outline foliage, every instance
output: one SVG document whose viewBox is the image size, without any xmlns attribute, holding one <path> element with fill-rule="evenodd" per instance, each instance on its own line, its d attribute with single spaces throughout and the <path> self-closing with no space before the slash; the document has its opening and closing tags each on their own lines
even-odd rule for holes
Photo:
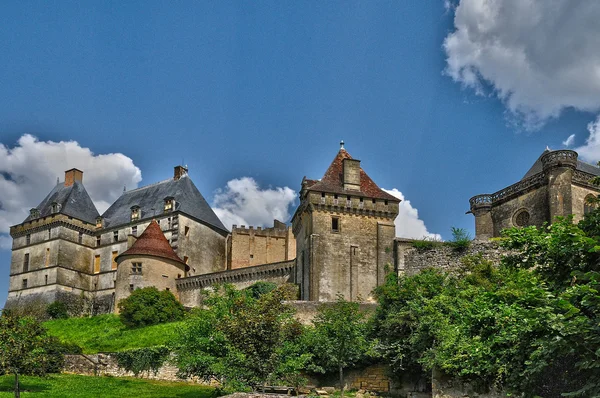
<svg viewBox="0 0 600 398">
<path fill-rule="evenodd" d="M 379 304 L 373 324 L 373 334 L 378 340 L 378 349 L 395 374 L 406 373 L 426 378 L 434 368 L 473 384 L 483 390 L 496 387 L 528 397 L 569 395 L 587 397 L 600 395 L 600 291 L 598 226 L 591 221 L 600 218 L 595 211 L 586 216 L 579 227 L 566 218 L 543 228 L 530 227 L 505 230 L 500 244 L 511 251 L 499 266 L 479 257 L 465 257 L 461 269 L 453 274 L 431 268 L 413 276 L 388 275 L 386 283 L 377 289 Z"/>
<path fill-rule="evenodd" d="M 274 282 L 259 281 L 250 286 L 244 290 L 254 298 L 257 299 L 264 294 L 268 293 L 272 291 L 277 288 L 277 284 L 273 283 Z"/>
<path fill-rule="evenodd" d="M 451 247 L 458 251 L 462 251 L 469 247 L 471 243 L 471 238 L 470 234 L 463 228 L 459 228 L 453 227 L 451 229 L 452 235 L 452 239 L 448 243 Z"/>
<path fill-rule="evenodd" d="M 115 352 L 138 348 L 166 345 L 174 336 L 176 327 L 179 323 L 175 322 L 132 329 L 127 328 L 122 323 L 117 315 L 111 314 L 107 314 L 92 317 L 61 319 L 44 322 L 43 326 L 48 330 L 48 334 L 56 337 L 65 344 L 80 346 L 85 354 L 92 354 L 100 352 Z"/>
<path fill-rule="evenodd" d="M 19 376 L 24 374 L 39 375 L 44 375 L 49 372 L 54 372 L 62 369 L 63 355 L 58 340 L 47 335 L 45 330 L 38 321 L 30 317 L 22 317 L 5 310 L 0 317 L 0 374 L 13 374 L 15 378 L 15 396 L 20 397 Z"/>
<path fill-rule="evenodd" d="M 121 322 L 129 327 L 139 327 L 153 325 L 161 323 L 177 321 L 182 320 L 184 316 L 184 309 L 171 292 L 166 290 L 160 291 L 154 287 L 145 287 L 147 288 L 137 289 L 132 292 L 130 296 L 122 300 L 118 304 Z"/>
<path fill-rule="evenodd" d="M 63 302 L 59 301 L 55 301 L 46 307 L 46 312 L 47 316 L 51 319 L 66 319 L 69 317 L 67 307 Z"/>
<path fill-rule="evenodd" d="M 430 250 L 441 245 L 442 242 L 439 241 L 433 238 L 425 237 L 425 238 L 412 241 L 412 246 L 417 249 L 417 250 L 422 251 Z"/>
<path fill-rule="evenodd" d="M 308 349 L 313 356 L 309 366 L 309 370 L 321 372 L 328 372 L 335 371 L 339 372 L 340 384 L 343 390 L 343 370 L 358 363 L 368 355 L 370 348 L 370 344 L 367 338 L 367 320 L 365 314 L 360 311 L 358 303 L 344 300 L 343 296 L 339 296 L 334 304 L 321 304 L 318 309 L 318 313 L 313 321 L 314 328 L 308 332 L 306 338 Z"/>
<path fill-rule="evenodd" d="M 120 377 L 101 377 L 62 374 L 58 375 L 51 375 L 43 378 L 26 376 L 21 379 L 27 397 L 54 398 L 94 398 L 98 397 L 107 398 L 163 398 L 167 397 L 192 398 L 217 398 L 217 393 L 214 388 L 191 383 L 174 382 Z M 0 376 L 0 398 L 6 398 L 11 396 L 12 382 L 10 378 Z"/>
<path fill-rule="evenodd" d="M 133 373 L 136 376 L 143 372 L 148 372 L 148 376 L 151 370 L 156 375 L 159 369 L 167 359 L 170 352 L 168 348 L 164 346 L 157 347 L 151 347 L 129 350 L 116 353 L 115 354 L 119 367 Z"/>
<path fill-rule="evenodd" d="M 219 379 L 227 389 L 238 390 L 276 382 L 285 378 L 295 378 L 308 357 L 297 350 L 296 342 L 302 334 L 302 327 L 293 319 L 292 312 L 283 302 L 289 295 L 291 291 L 284 286 L 262 295 L 257 299 L 246 292 L 236 290 L 233 286 L 225 285 L 218 288 L 205 299 L 206 308 L 194 310 L 180 330 L 174 344 L 174 349 L 180 376 L 196 376 L 206 379 Z"/>
</svg>

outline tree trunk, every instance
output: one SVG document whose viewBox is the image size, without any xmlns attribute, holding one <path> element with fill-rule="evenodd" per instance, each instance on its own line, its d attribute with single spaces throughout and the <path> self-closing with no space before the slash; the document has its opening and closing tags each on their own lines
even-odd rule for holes
<svg viewBox="0 0 600 398">
<path fill-rule="evenodd" d="M 20 398 L 19 378 L 19 374 L 17 373 L 15 373 L 15 385 L 14 390 L 15 398 Z"/>
<path fill-rule="evenodd" d="M 343 368 L 340 364 L 339 368 L 340 386 L 341 393 L 341 397 L 345 396 L 344 395 L 344 383 L 343 372 Z"/>
</svg>

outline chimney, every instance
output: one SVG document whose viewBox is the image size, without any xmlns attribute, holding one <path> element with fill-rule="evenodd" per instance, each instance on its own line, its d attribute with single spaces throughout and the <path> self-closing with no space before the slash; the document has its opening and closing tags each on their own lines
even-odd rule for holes
<svg viewBox="0 0 600 398">
<path fill-rule="evenodd" d="M 181 166 L 175 166 L 174 169 L 174 180 L 178 180 L 185 175 L 187 175 L 188 171 L 188 170 L 187 166 L 183 166 L 179 165 Z"/>
<path fill-rule="evenodd" d="M 345 158 L 343 161 L 343 180 L 344 190 L 353 190 L 360 191 L 360 183 L 361 185 L 360 176 L 360 160 Z"/>
<path fill-rule="evenodd" d="M 83 173 L 82 171 L 75 168 L 65 171 L 65 184 L 64 182 L 65 187 L 73 186 L 75 182 L 78 182 L 82 183 L 83 177 Z"/>
</svg>

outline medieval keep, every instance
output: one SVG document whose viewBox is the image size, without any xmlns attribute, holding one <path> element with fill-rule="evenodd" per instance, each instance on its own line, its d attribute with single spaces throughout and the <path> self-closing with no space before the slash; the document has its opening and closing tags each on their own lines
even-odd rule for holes
<svg viewBox="0 0 600 398">
<path fill-rule="evenodd" d="M 551 223 L 556 217 L 573 215 L 576 222 L 594 207 L 587 199 L 597 197 L 600 192 L 600 188 L 590 182 L 593 178 L 600 175 L 600 168 L 580 161 L 577 152 L 570 150 L 554 150 L 546 149 L 520 181 L 493 194 L 484 194 L 475 196 L 470 199 L 470 211 L 475 217 L 476 239 L 487 239 L 499 236 L 502 229 L 515 226 L 519 227 L 531 225 L 540 226 L 546 222 Z"/>
<path fill-rule="evenodd" d="M 350 300 L 372 301 L 372 290 L 383 282 L 384 274 L 394 268 L 395 222 L 400 200 L 380 189 L 343 146 L 321 180 L 303 180 L 300 195 L 300 204 L 293 217 L 291 227 L 275 219 L 273 228 L 234 225 L 231 232 L 224 226 L 191 180 L 186 167 L 176 166 L 172 178 L 123 193 L 101 216 L 85 189 L 83 171 L 76 169 L 66 171 L 65 176 L 20 225 L 12 226 L 10 232 L 13 240 L 9 291 L 6 308 L 37 302 L 49 303 L 57 300 L 69 303 L 85 298 L 92 303 L 94 312 L 115 312 L 119 301 L 136 289 L 149 286 L 171 291 L 185 305 L 191 307 L 201 305 L 202 290 L 218 283 L 232 283 L 242 289 L 258 281 L 295 283 L 299 288 L 300 300 L 330 301 L 341 295 Z"/>
</svg>

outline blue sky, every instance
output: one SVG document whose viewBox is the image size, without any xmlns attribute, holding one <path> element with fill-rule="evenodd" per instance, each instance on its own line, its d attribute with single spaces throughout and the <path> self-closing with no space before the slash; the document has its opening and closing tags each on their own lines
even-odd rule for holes
<svg viewBox="0 0 600 398">
<path fill-rule="evenodd" d="M 409 204 L 404 215 L 414 234 L 432 233 L 449 239 L 451 226 L 473 230 L 473 216 L 465 215 L 471 195 L 494 192 L 519 180 L 547 145 L 562 149 L 568 136 L 575 134 L 568 146 L 580 149 L 590 161 L 597 161 L 594 122 L 599 106 L 597 78 L 589 73 L 599 64 L 592 24 L 581 24 L 600 14 L 592 1 L 562 20 L 553 17 L 565 3 L 545 11 L 543 1 L 517 14 L 534 13 L 548 22 L 533 27 L 511 15 L 521 5 L 515 0 L 486 8 L 472 1 L 437 1 L 252 2 L 68 1 L 7 1 L 0 3 L 0 188 L 0 239 L 4 238 L 0 258 L 0 307 L 6 297 L 10 258 L 6 227 L 20 222 L 28 209 L 38 204 L 67 167 L 84 167 L 84 184 L 89 180 L 95 201 L 109 204 L 123 187 L 149 184 L 172 176 L 172 167 L 184 162 L 204 196 L 229 219 L 267 225 L 273 216 L 290 216 L 295 208 L 294 191 L 298 192 L 302 177 L 320 178 L 338 150 L 340 140 L 382 188 L 398 190 Z M 239 204 L 240 195 L 248 195 L 248 203 Z M 549 40 L 561 29 L 561 40 Z M 503 43 L 501 51 L 488 43 Z"/>
</svg>

